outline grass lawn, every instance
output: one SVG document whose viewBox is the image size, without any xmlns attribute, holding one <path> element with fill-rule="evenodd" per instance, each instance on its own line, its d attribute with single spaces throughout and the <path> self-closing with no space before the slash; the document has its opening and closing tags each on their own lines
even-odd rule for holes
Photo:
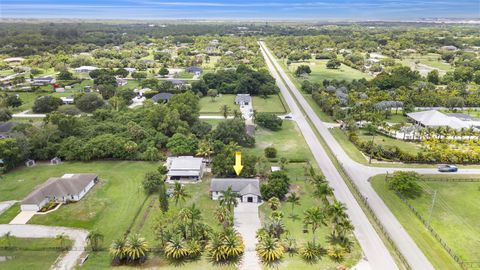
<svg viewBox="0 0 480 270">
<path fill-rule="evenodd" d="M 236 109 L 239 110 L 239 106 L 234 103 L 235 99 L 235 95 L 224 95 L 217 97 L 216 97 L 213 101 L 211 97 L 202 97 L 200 100 L 200 114 L 206 114 L 204 113 L 211 114 L 216 114 L 220 115 L 220 108 L 225 105 L 229 106 L 230 110 Z"/>
<path fill-rule="evenodd" d="M 22 105 L 18 107 L 13 110 L 14 112 L 18 112 L 27 110 L 31 110 L 37 97 L 47 95 L 49 95 L 57 97 L 63 97 L 70 96 L 74 93 L 73 90 L 67 90 L 67 91 L 63 93 L 45 92 L 11 92 L 14 94 L 19 94 L 20 97 L 22 101 Z"/>
<path fill-rule="evenodd" d="M 391 138 L 380 133 L 375 134 L 374 143 L 377 145 L 379 145 L 391 147 L 397 146 L 404 151 L 414 154 L 417 154 L 421 149 L 421 148 L 420 144 L 405 141 Z M 358 134 L 361 141 L 370 141 L 372 140 L 372 136 L 366 130 L 362 129 L 360 129 Z"/>
<path fill-rule="evenodd" d="M 441 60 L 439 60 L 440 56 L 439 54 L 433 53 L 429 53 L 425 55 L 422 55 L 418 53 L 414 53 L 405 57 L 401 60 L 397 60 L 399 61 L 404 65 L 408 66 L 414 69 L 418 68 L 417 67 L 416 62 L 420 64 L 426 65 L 431 67 L 440 69 L 444 73 L 448 71 L 450 71 L 454 68 L 448 63 L 446 63 Z"/>
<path fill-rule="evenodd" d="M 0 269 L 22 270 L 25 269 L 50 269 L 52 265 L 62 252 L 56 249 L 60 245 L 55 239 L 47 238 L 37 238 L 33 239 L 25 238 L 13 238 L 11 244 L 17 249 L 4 249 L 5 244 L 0 244 L 0 257 L 7 257 L 7 261 L 0 260 Z M 66 245 L 71 245 L 71 241 L 67 241 Z M 45 248 L 47 250 L 40 250 Z"/>
<path fill-rule="evenodd" d="M 58 210 L 47 215 L 35 216 L 28 223 L 35 224 L 50 225 L 85 228 L 90 230 L 96 228 L 105 236 L 105 243 L 109 243 L 114 239 L 123 235 L 130 224 L 135 214 L 146 197 L 143 192 L 141 185 L 145 172 L 155 170 L 159 164 L 146 162 L 110 161 L 97 161 L 88 163 L 74 162 L 69 162 L 54 166 L 48 165 L 40 165 L 30 168 L 21 167 L 5 175 L 0 188 L 1 200 L 21 200 L 32 191 L 34 187 L 44 182 L 50 177 L 60 176 L 66 173 L 95 173 L 99 175 L 100 181 L 81 201 L 63 206 Z"/>
<path fill-rule="evenodd" d="M 279 95 L 270 95 L 270 96 L 265 99 L 266 98 L 255 96 L 253 98 L 253 105 L 254 109 L 258 112 L 265 112 L 272 113 L 285 114 L 287 111 Z"/>
<path fill-rule="evenodd" d="M 212 125 L 212 129 L 215 129 L 218 125 L 220 123 L 226 120 L 222 119 L 201 119 L 202 122 L 205 122 L 211 125 Z"/>
<path fill-rule="evenodd" d="M 313 239 L 312 233 L 304 233 L 302 220 L 304 211 L 316 205 L 321 206 L 322 202 L 313 195 L 313 191 L 309 184 L 306 180 L 304 174 L 304 163 L 293 163 L 288 165 L 286 170 L 292 181 L 291 186 L 300 197 L 300 205 L 295 207 L 293 211 L 294 216 L 298 216 L 294 219 L 291 218 L 292 209 L 290 203 L 282 202 L 280 210 L 284 215 L 283 221 L 292 238 L 296 239 L 297 245 L 299 246 L 304 243 Z M 338 265 L 343 265 L 350 267 L 357 263 L 361 256 L 361 250 L 353 235 L 350 237 L 354 241 L 353 252 L 348 255 L 342 263 L 337 263 L 331 260 L 326 256 L 316 264 L 309 264 L 303 261 L 298 254 L 292 256 L 286 255 L 283 262 L 279 265 L 278 269 L 337 269 Z M 321 226 L 316 233 L 316 239 L 323 247 L 327 247 L 326 238 L 331 229 L 327 226 Z M 260 208 L 260 215 L 263 223 L 271 211 L 267 204 L 262 204 Z"/>
<path fill-rule="evenodd" d="M 15 204 L 1 214 L 0 215 L 0 224 L 7 224 L 20 213 L 20 205 L 19 203 L 15 203 Z"/>
<path fill-rule="evenodd" d="M 329 60 L 311 60 L 307 62 L 293 63 L 289 66 L 288 70 L 292 75 L 298 66 L 308 64 L 313 72 L 308 76 L 308 79 L 314 82 L 323 82 L 323 80 L 350 80 L 366 78 L 367 80 L 372 78 L 371 76 L 358 70 L 343 64 L 337 69 L 330 69 L 326 68 L 326 64 Z"/>
<path fill-rule="evenodd" d="M 295 122 L 286 120 L 283 123 L 282 129 L 278 131 L 272 131 L 258 126 L 255 135 L 255 148 L 251 149 L 247 147 L 244 151 L 260 156 L 264 156 L 264 149 L 269 146 L 274 146 L 277 150 L 277 157 L 285 157 L 291 160 L 306 160 L 310 159 L 313 160 L 311 152 Z"/>
<path fill-rule="evenodd" d="M 480 203 L 478 200 L 480 183 L 463 182 L 443 182 L 430 181 L 426 182 L 420 182 L 423 188 L 430 192 L 437 189 L 437 201 L 435 205 L 432 217 L 432 226 L 453 250 L 467 261 L 478 261 L 480 248 L 480 242 L 471 240 L 478 239 L 478 223 L 480 219 Z M 384 179 L 384 175 L 380 175 L 373 178 L 371 182 L 375 190 L 387 205 L 427 257 L 436 269 L 460 269 L 460 267 L 449 255 L 413 213 L 400 199 L 396 194 L 389 190 Z M 425 193 L 421 197 L 414 200 L 409 201 L 421 213 L 428 217 L 432 199 L 431 194 Z M 438 177 L 446 177 L 444 176 L 429 176 L 429 178 Z"/>
</svg>

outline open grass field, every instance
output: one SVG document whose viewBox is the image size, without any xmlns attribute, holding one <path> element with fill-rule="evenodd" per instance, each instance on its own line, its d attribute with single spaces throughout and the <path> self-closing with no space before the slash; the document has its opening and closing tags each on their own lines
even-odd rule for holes
<svg viewBox="0 0 480 270">
<path fill-rule="evenodd" d="M 444 62 L 440 59 L 440 55 L 435 53 L 429 53 L 425 55 L 422 55 L 418 53 L 415 53 L 410 55 L 406 56 L 401 60 L 396 60 L 404 65 L 420 71 L 425 70 L 427 74 L 428 67 L 439 69 L 441 73 L 445 73 L 452 70 L 454 68 L 448 63 Z M 422 66 L 424 65 L 429 67 Z"/>
<path fill-rule="evenodd" d="M 253 97 L 253 105 L 254 109 L 258 112 L 264 112 L 281 114 L 285 114 L 287 111 L 279 95 L 270 95 L 269 97 L 265 98 L 260 97 L 256 96 Z"/>
<path fill-rule="evenodd" d="M 0 215 L 0 224 L 7 224 L 20 213 L 20 205 L 19 203 L 15 203 L 15 204 L 1 214 Z"/>
<path fill-rule="evenodd" d="M 212 98 L 210 97 L 202 97 L 199 104 L 200 106 L 200 114 L 215 114 L 220 115 L 220 108 L 225 105 L 229 106 L 230 110 L 236 109 L 239 110 L 239 106 L 234 103 L 235 99 L 235 95 L 221 95 L 212 100 Z"/>
<path fill-rule="evenodd" d="M 437 190 L 437 199 L 434 208 L 431 221 L 431 225 L 450 247 L 459 255 L 467 261 L 479 261 L 480 242 L 478 240 L 478 223 L 480 219 L 479 182 L 448 182 L 429 181 L 425 182 L 419 182 L 425 191 L 420 198 L 409 201 L 427 220 L 432 202 L 431 191 Z M 372 178 L 372 186 L 429 259 L 436 269 L 460 269 L 460 267 L 448 254 L 414 214 L 400 199 L 395 193 L 388 189 L 387 185 L 384 179 L 384 175 L 380 175 Z M 451 179 L 452 176 L 443 175 L 439 176 L 428 176 L 429 179 L 442 177 Z M 469 177 L 464 175 L 462 178 Z"/>
<path fill-rule="evenodd" d="M 398 146 L 401 149 L 405 151 L 413 154 L 417 154 L 421 149 L 421 148 L 420 144 L 391 138 L 380 133 L 377 133 L 376 135 L 375 133 L 374 144 L 390 147 Z M 370 141 L 372 140 L 372 136 L 365 130 L 364 129 L 360 129 L 358 133 L 360 141 Z"/>
<path fill-rule="evenodd" d="M 283 221 L 292 238 L 296 239 L 297 245 L 299 246 L 304 243 L 313 239 L 312 233 L 303 233 L 303 216 L 304 211 L 313 206 L 321 206 L 322 202 L 313 195 L 313 191 L 306 179 L 304 175 L 304 163 L 293 163 L 288 165 L 286 170 L 291 180 L 292 187 L 300 198 L 300 205 L 293 208 L 293 216 L 296 218 L 291 218 L 292 210 L 291 204 L 284 202 L 283 201 L 279 209 L 284 215 Z M 337 269 L 338 266 L 343 265 L 347 267 L 352 267 L 357 263 L 361 256 L 361 250 L 353 235 L 350 238 L 355 242 L 352 253 L 347 256 L 343 262 L 337 263 L 331 260 L 326 255 L 322 260 L 315 264 L 310 264 L 303 261 L 298 254 L 292 256 L 286 255 L 283 262 L 279 265 L 278 269 Z M 316 233 L 316 239 L 323 247 L 327 247 L 326 238 L 330 232 L 331 228 L 327 226 L 321 226 Z M 264 222 L 272 211 L 265 203 L 260 206 L 260 213 L 262 222 Z"/>
<path fill-rule="evenodd" d="M 7 249 L 4 240 L 0 244 L 0 258 L 6 257 L 6 260 L 0 260 L 0 269 L 18 270 L 29 269 L 50 269 L 52 265 L 62 252 L 54 249 L 59 248 L 59 242 L 54 239 L 46 238 L 37 238 L 33 239 L 25 238 L 12 238 L 11 244 L 14 249 Z M 65 244 L 70 247 L 71 241 L 67 240 Z M 40 250 L 44 248 L 47 250 Z"/>
<path fill-rule="evenodd" d="M 371 79 L 371 76 L 367 74 L 343 64 L 337 69 L 330 69 L 326 68 L 326 64 L 329 60 L 311 60 L 307 62 L 293 63 L 289 66 L 288 71 L 293 74 L 298 66 L 308 64 L 313 72 L 308 76 L 308 79 L 314 82 L 323 82 L 323 80 L 350 80 L 366 78 L 367 79 Z"/>
<path fill-rule="evenodd" d="M 22 105 L 13 109 L 14 112 L 19 112 L 27 110 L 31 110 L 37 97 L 47 95 L 49 95 L 57 97 L 65 97 L 70 96 L 74 94 L 75 90 L 71 89 L 73 90 L 67 90 L 63 93 L 45 92 L 11 92 L 14 94 L 19 94 L 20 97 L 22 101 Z"/>
<path fill-rule="evenodd" d="M 255 141 L 256 139 L 255 147 L 252 149 L 247 148 L 245 151 L 259 156 L 263 156 L 265 147 L 274 146 L 277 150 L 277 157 L 285 157 L 291 160 L 304 160 L 313 159 L 311 152 L 295 122 L 285 120 L 283 123 L 282 129 L 278 131 L 270 131 L 270 130 L 258 127 L 255 133 Z"/>
</svg>

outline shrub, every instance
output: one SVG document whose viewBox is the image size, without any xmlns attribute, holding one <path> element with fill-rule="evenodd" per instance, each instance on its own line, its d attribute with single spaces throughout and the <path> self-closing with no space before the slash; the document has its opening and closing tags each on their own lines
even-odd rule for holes
<svg viewBox="0 0 480 270">
<path fill-rule="evenodd" d="M 288 177 L 285 172 L 281 171 L 276 171 L 271 174 L 266 182 L 262 183 L 260 189 L 262 196 L 262 198 L 266 201 L 273 197 L 277 197 L 281 200 L 283 200 L 288 192 L 290 179 Z"/>
<path fill-rule="evenodd" d="M 32 108 L 33 112 L 36 113 L 47 113 L 51 112 L 55 110 L 61 105 L 63 104 L 62 100 L 59 98 L 51 96 L 41 96 L 36 99 Z"/>
<path fill-rule="evenodd" d="M 282 126 L 283 120 L 276 116 L 275 114 L 271 113 L 258 113 L 256 117 L 255 118 L 255 122 L 261 126 L 268 129 L 275 131 L 280 130 Z"/>
<path fill-rule="evenodd" d="M 264 150 L 265 156 L 268 158 L 275 158 L 277 156 L 277 152 L 276 148 L 272 147 L 266 147 Z"/>
</svg>

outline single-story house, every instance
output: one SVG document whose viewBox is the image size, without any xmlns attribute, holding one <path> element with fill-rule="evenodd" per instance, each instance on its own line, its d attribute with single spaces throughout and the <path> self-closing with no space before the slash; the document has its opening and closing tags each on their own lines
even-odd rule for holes
<svg viewBox="0 0 480 270">
<path fill-rule="evenodd" d="M 153 96 L 151 99 L 156 103 L 162 102 L 163 103 L 167 103 L 174 94 L 166 92 L 161 92 L 163 93 L 159 93 Z"/>
<path fill-rule="evenodd" d="M 203 71 L 203 69 L 199 67 L 194 66 L 190 66 L 185 69 L 186 72 L 191 73 L 198 75 L 202 73 Z"/>
<path fill-rule="evenodd" d="M 4 139 L 10 137 L 11 134 L 13 129 L 17 124 L 14 122 L 0 122 L 0 139 Z"/>
<path fill-rule="evenodd" d="M 191 156 L 181 156 L 177 157 L 171 157 L 167 158 L 166 166 L 168 170 L 167 177 L 167 181 L 172 181 L 176 180 L 194 182 L 201 180 L 204 171 L 204 167 L 203 158 L 199 158 Z"/>
<path fill-rule="evenodd" d="M 61 164 L 61 158 L 57 157 L 55 157 L 51 159 L 50 162 L 51 165 L 56 165 Z"/>
<path fill-rule="evenodd" d="M 424 111 L 408 113 L 407 116 L 409 118 L 417 125 L 424 127 L 445 127 L 447 126 L 453 129 L 459 130 L 463 128 L 468 128 L 471 126 L 465 122 L 455 117 L 449 116 L 440 112 L 436 110 L 427 110 L 429 111 Z"/>
<path fill-rule="evenodd" d="M 55 92 L 60 93 L 64 93 L 65 92 L 65 88 L 60 87 L 56 87 L 54 90 Z"/>
<path fill-rule="evenodd" d="M 59 178 L 56 177 L 50 178 L 44 183 L 38 187 L 25 198 L 21 203 L 21 211 L 38 211 L 46 204 L 50 201 L 53 200 L 57 202 L 78 201 L 83 198 L 86 193 L 91 189 L 98 180 L 98 176 L 95 174 L 66 174 Z"/>
<path fill-rule="evenodd" d="M 62 99 L 63 104 L 73 104 L 74 102 L 74 97 L 72 96 L 68 97 L 60 97 L 61 101 Z"/>
<path fill-rule="evenodd" d="M 92 90 L 91 86 L 88 85 L 84 87 L 84 92 L 89 93 L 87 92 L 92 92 Z"/>
<path fill-rule="evenodd" d="M 241 202 L 256 203 L 261 203 L 261 195 L 259 185 L 259 180 L 250 178 L 215 178 L 211 180 L 211 184 L 210 188 L 211 196 L 213 200 L 218 200 L 229 187 L 231 187 L 232 191 L 238 194 L 238 196 Z"/>
<path fill-rule="evenodd" d="M 174 86 L 175 87 L 179 88 L 185 85 L 185 81 L 181 80 L 173 80 L 171 81 Z"/>
<path fill-rule="evenodd" d="M 92 66 L 83 66 L 76 68 L 73 70 L 77 73 L 86 73 L 90 72 L 94 70 L 96 70 L 99 68 Z"/>
<path fill-rule="evenodd" d="M 117 87 L 118 86 L 123 86 L 129 83 L 128 82 L 126 79 L 122 78 L 116 78 Z"/>
<path fill-rule="evenodd" d="M 137 71 L 136 68 L 135 68 L 125 67 L 127 68 L 123 68 L 130 73 L 133 73 Z"/>
<path fill-rule="evenodd" d="M 235 104 L 241 105 L 249 105 L 251 102 L 251 98 L 250 94 L 237 94 L 235 98 Z"/>
<path fill-rule="evenodd" d="M 32 84 L 32 85 L 37 86 L 41 86 L 55 83 L 55 78 L 50 76 L 44 76 L 46 77 L 42 77 L 34 78 Z"/>
<path fill-rule="evenodd" d="M 4 62 L 9 63 L 20 63 L 25 60 L 23 59 L 25 58 L 19 57 L 10 57 L 12 58 L 7 58 L 3 60 Z"/>
</svg>

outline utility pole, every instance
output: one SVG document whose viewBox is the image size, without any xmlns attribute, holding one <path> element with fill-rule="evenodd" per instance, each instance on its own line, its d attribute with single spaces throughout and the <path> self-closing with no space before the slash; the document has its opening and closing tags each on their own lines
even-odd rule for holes
<svg viewBox="0 0 480 270">
<path fill-rule="evenodd" d="M 432 203 L 429 216 L 427 225 L 430 226 L 430 223 L 432 215 L 435 202 L 437 193 L 437 190 L 435 190 L 433 195 L 432 202 Z"/>
</svg>

